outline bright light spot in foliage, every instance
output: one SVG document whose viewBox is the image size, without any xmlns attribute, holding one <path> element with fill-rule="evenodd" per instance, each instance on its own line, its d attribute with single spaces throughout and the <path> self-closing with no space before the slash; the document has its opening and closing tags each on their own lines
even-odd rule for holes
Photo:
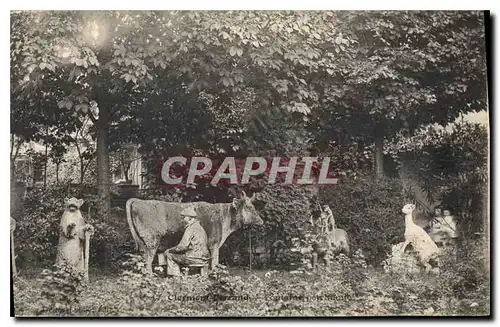
<svg viewBox="0 0 500 327">
<path fill-rule="evenodd" d="M 67 50 L 68 51 L 63 51 L 61 54 L 62 57 L 64 58 L 68 58 L 71 54 L 71 52 Z"/>
<path fill-rule="evenodd" d="M 94 22 L 92 22 L 91 27 L 92 25 L 92 29 L 91 34 L 95 41 L 96 40 L 97 40 L 99 36 L 99 29 L 97 24 L 94 20 Z"/>
<path fill-rule="evenodd" d="M 95 46 L 99 46 L 103 44 L 106 40 L 107 36 L 107 30 L 106 32 L 107 24 L 99 22 L 96 20 L 91 20 L 87 25 L 83 32 L 84 33 L 84 37 L 87 43 Z"/>
</svg>

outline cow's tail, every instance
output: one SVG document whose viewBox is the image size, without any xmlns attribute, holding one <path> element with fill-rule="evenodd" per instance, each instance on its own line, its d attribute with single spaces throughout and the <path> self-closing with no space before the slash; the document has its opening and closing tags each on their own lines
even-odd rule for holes
<svg viewBox="0 0 500 327">
<path fill-rule="evenodd" d="M 136 245 L 136 251 L 139 251 L 139 245 L 141 240 L 135 227 L 135 225 L 132 219 L 131 206 L 133 202 L 136 199 L 132 198 L 126 202 L 126 211 L 127 219 L 131 233 Z"/>
</svg>

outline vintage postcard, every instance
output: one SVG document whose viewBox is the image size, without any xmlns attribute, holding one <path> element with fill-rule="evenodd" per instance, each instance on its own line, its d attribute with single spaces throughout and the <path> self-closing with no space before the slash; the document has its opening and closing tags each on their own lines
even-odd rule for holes
<svg viewBox="0 0 500 327">
<path fill-rule="evenodd" d="M 489 12 L 477 11 L 10 11 L 11 262 L 13 317 L 252 317 L 491 316 L 489 188 L 490 139 L 487 72 Z"/>
</svg>

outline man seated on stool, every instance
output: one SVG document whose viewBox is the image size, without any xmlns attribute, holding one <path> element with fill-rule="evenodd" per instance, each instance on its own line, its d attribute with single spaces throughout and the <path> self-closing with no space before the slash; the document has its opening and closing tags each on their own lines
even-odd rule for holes
<svg viewBox="0 0 500 327">
<path fill-rule="evenodd" d="M 191 206 L 181 211 L 181 215 L 186 223 L 186 228 L 183 237 L 178 245 L 165 251 L 167 275 L 179 276 L 181 275 L 180 266 L 188 266 L 192 264 L 200 264 L 207 263 L 210 257 L 210 256 L 207 244 L 207 235 L 204 229 L 200 224 L 195 209 Z"/>
</svg>

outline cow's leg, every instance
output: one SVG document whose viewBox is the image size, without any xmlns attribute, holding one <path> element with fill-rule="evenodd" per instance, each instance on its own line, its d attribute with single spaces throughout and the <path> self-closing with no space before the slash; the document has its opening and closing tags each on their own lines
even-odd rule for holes
<svg viewBox="0 0 500 327">
<path fill-rule="evenodd" d="M 152 263 L 156 254 L 158 246 L 157 248 L 157 246 L 153 248 L 147 248 L 145 251 L 146 270 L 146 271 L 148 274 L 152 274 L 153 272 L 152 267 Z"/>
<path fill-rule="evenodd" d="M 211 269 L 213 270 L 219 263 L 219 247 L 217 246 L 215 247 L 210 249 L 211 257 Z"/>
</svg>

